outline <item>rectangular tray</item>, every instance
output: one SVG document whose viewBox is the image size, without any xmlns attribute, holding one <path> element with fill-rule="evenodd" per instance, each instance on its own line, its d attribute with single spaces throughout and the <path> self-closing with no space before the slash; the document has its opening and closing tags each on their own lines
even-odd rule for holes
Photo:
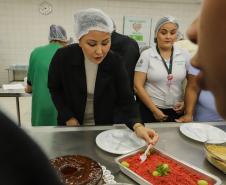
<svg viewBox="0 0 226 185">
<path fill-rule="evenodd" d="M 154 148 L 153 150 L 160 153 L 169 159 L 175 161 L 184 167 L 198 174 L 202 175 L 206 177 L 206 179 L 210 180 L 214 182 L 214 185 L 221 185 L 222 183 L 222 181 L 218 177 L 211 174 L 190 164 L 181 160 L 179 160 L 175 157 L 166 153 L 166 152 L 161 151 L 160 149 Z M 153 184 L 149 182 L 131 170 L 120 164 L 126 158 L 130 156 L 132 156 L 146 149 L 146 147 L 142 147 L 142 148 L 124 155 L 120 156 L 115 159 L 115 161 L 119 166 L 121 171 L 135 181 L 141 185 L 153 185 Z"/>
</svg>

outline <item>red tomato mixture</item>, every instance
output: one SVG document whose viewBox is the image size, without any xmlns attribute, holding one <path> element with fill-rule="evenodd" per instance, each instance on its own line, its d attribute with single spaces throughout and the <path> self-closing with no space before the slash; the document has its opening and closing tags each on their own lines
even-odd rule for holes
<svg viewBox="0 0 226 185">
<path fill-rule="evenodd" d="M 124 159 L 129 165 L 129 169 L 133 171 L 137 174 L 153 184 L 154 185 L 197 185 L 198 180 L 206 180 L 208 183 L 208 185 L 214 185 L 214 182 L 210 182 L 205 176 L 188 168 L 187 168 L 173 160 L 157 152 L 155 152 L 148 156 L 147 160 L 145 162 L 141 163 L 140 158 L 139 158 L 141 154 L 137 154 Z M 152 172 L 156 170 L 157 166 L 164 163 L 169 165 L 169 171 L 168 175 L 160 176 L 154 176 L 153 177 Z"/>
</svg>

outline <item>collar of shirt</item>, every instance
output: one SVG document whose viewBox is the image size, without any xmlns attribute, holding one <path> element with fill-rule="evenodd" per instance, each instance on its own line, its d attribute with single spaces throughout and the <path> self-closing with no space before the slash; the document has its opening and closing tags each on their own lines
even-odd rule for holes
<svg viewBox="0 0 226 185">
<path fill-rule="evenodd" d="M 161 58 L 156 49 L 156 45 L 154 45 L 149 49 L 151 49 L 150 52 L 151 57 L 154 57 L 159 59 L 160 61 L 161 59 Z M 181 51 L 178 47 L 174 46 L 174 49 L 173 58 L 182 53 L 181 52 Z"/>
</svg>

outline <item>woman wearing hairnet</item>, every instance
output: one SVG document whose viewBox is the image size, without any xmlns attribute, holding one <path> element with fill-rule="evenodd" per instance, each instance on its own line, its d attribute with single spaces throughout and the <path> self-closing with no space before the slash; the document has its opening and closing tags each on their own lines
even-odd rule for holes
<svg viewBox="0 0 226 185">
<path fill-rule="evenodd" d="M 57 112 L 53 103 L 51 99 L 49 91 L 47 85 L 48 75 L 48 71 L 49 65 L 53 56 L 58 49 L 63 46 L 67 45 L 67 38 L 65 30 L 61 26 L 55 25 L 51 25 L 49 33 L 49 44 L 35 48 L 32 52 L 30 56 L 29 66 L 27 78 L 27 85 L 24 92 L 32 93 L 32 116 L 31 118 L 32 126 L 52 126 L 57 125 Z"/>
<path fill-rule="evenodd" d="M 111 34 L 113 30 L 113 24 L 110 17 L 100 10 L 96 9 L 88 9 L 78 12 L 75 16 L 75 34 L 80 44 L 73 44 L 64 48 L 59 49 L 54 56 L 51 63 L 49 71 L 49 79 L 48 84 L 52 98 L 58 112 L 58 124 L 61 125 L 75 126 L 82 125 L 100 125 L 113 124 L 114 116 L 116 107 L 120 106 L 124 114 L 128 117 L 127 124 L 130 128 L 135 130 L 136 134 L 140 137 L 144 139 L 149 143 L 155 144 L 158 140 L 158 136 L 153 130 L 146 128 L 140 123 L 139 112 L 134 99 L 129 83 L 129 77 L 128 77 L 124 66 L 119 57 L 110 50 L 111 42 Z"/>
<path fill-rule="evenodd" d="M 173 45 L 177 38 L 177 34 L 179 27 L 179 25 L 175 18 L 171 16 L 165 16 L 158 21 L 155 28 L 155 41 L 156 45 L 142 52 L 135 69 L 135 73 L 134 82 L 136 93 L 139 99 L 140 103 L 140 110 L 143 123 L 144 122 L 173 122 L 179 117 L 183 111 L 183 81 L 185 80 L 187 71 L 187 64 L 189 63 L 190 57 L 189 52 L 179 48 Z"/>
</svg>

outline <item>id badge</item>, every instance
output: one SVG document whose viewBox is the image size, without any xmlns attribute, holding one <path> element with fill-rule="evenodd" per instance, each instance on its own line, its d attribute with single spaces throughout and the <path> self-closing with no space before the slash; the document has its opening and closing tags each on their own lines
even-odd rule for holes
<svg viewBox="0 0 226 185">
<path fill-rule="evenodd" d="M 172 92 L 170 91 L 169 90 L 165 97 L 165 104 L 168 106 L 173 106 L 174 104 L 174 96 Z"/>
</svg>

